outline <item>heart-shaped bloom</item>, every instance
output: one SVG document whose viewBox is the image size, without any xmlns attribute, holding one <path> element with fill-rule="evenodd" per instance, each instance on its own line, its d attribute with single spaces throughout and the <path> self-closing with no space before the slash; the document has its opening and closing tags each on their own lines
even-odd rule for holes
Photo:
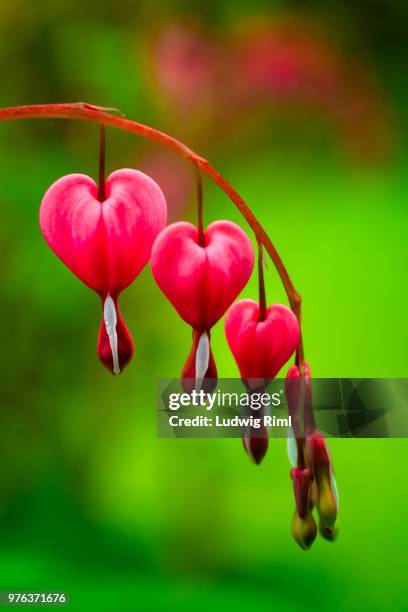
<svg viewBox="0 0 408 612">
<path fill-rule="evenodd" d="M 265 318 L 261 320 L 258 302 L 248 299 L 238 301 L 231 307 L 226 317 L 225 326 L 227 340 L 238 366 L 242 379 L 264 379 L 269 380 L 274 378 L 296 349 L 300 338 L 299 324 L 293 312 L 284 305 L 274 304 L 267 309 Z"/>
<path fill-rule="evenodd" d="M 183 379 L 194 378 L 201 385 L 203 378 L 216 378 L 216 370 L 210 347 L 210 330 L 224 314 L 246 284 L 253 270 L 254 256 L 250 240 L 240 227 L 228 221 L 217 221 L 208 226 L 201 243 L 198 229 L 190 223 L 180 222 L 170 225 L 159 235 L 153 247 L 151 260 L 152 272 L 158 285 L 177 311 L 183 320 L 193 328 L 193 347 L 182 373 Z"/>
<path fill-rule="evenodd" d="M 67 175 L 54 182 L 43 197 L 40 210 L 40 225 L 46 241 L 56 254 L 78 278 L 101 296 L 103 307 L 103 316 L 98 339 L 98 353 L 101 360 L 112 373 L 118 374 L 132 357 L 133 342 L 118 307 L 118 297 L 121 291 L 131 284 L 149 260 L 153 241 L 166 224 L 167 210 L 165 198 L 159 186 L 147 175 L 132 169 L 122 169 L 114 172 L 105 180 L 105 200 L 98 201 L 98 187 L 90 177 L 80 174 Z"/>
<path fill-rule="evenodd" d="M 258 303 L 253 300 L 245 299 L 238 302 L 231 307 L 226 317 L 225 328 L 228 343 L 239 368 L 241 376 L 245 383 L 250 393 L 262 383 L 266 386 L 269 380 L 273 379 L 284 364 L 296 349 L 300 338 L 300 333 L 298 321 L 292 311 L 283 305 L 273 305 L 268 308 L 263 318 Z M 243 439 L 244 447 L 253 461 L 257 464 L 261 462 L 267 451 L 268 443 L 267 433 L 265 428 L 265 437 L 260 436 L 258 432 L 250 432 L 244 435 Z"/>
</svg>

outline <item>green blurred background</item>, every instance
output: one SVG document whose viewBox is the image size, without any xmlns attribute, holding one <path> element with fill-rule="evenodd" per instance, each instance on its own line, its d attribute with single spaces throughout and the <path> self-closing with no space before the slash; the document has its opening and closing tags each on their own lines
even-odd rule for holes
<svg viewBox="0 0 408 612">
<path fill-rule="evenodd" d="M 1 300 L 0 590 L 70 591 L 74 610 L 144 610 L 265 609 L 408 610 L 406 578 L 407 533 L 406 440 L 333 440 L 330 444 L 340 495 L 340 536 L 334 544 L 319 539 L 306 554 L 291 540 L 290 525 L 294 504 L 284 441 L 274 440 L 261 467 L 251 466 L 238 440 L 169 440 L 156 438 L 156 379 L 178 375 L 191 345 L 191 333 L 154 284 L 148 267 L 122 297 L 122 310 L 135 339 L 135 358 L 122 377 L 112 378 L 96 359 L 95 347 L 101 312 L 98 298 L 75 278 L 46 247 L 38 226 L 39 201 L 50 184 L 64 173 L 83 172 L 96 178 L 98 133 L 94 125 L 59 121 L 28 121 L 0 124 L 1 222 L 0 228 Z M 1 106 L 82 100 L 121 109 L 127 116 L 170 132 L 211 160 L 244 197 L 270 233 L 304 299 L 304 332 L 306 353 L 316 377 L 406 377 L 407 221 L 408 174 L 406 73 L 408 42 L 408 6 L 404 0 L 308 2 L 223 0 L 191 3 L 179 0 L 105 2 L 0 0 Z M 171 220 L 194 218 L 193 174 L 187 164 L 155 146 L 124 133 L 108 130 L 108 170 L 129 166 L 144 169 L 159 181 L 168 199 Z M 205 182 L 205 221 L 224 217 L 245 224 L 224 194 Z M 219 323 L 213 333 L 214 354 L 222 377 L 238 375 Z M 271 264 L 266 278 L 269 301 L 286 300 Z M 252 280 L 242 295 L 256 298 L 256 279 Z"/>
</svg>

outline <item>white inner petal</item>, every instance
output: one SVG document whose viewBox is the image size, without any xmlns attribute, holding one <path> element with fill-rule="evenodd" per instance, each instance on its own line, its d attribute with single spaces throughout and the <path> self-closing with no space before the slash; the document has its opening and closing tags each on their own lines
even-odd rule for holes
<svg viewBox="0 0 408 612">
<path fill-rule="evenodd" d="M 116 308 L 112 297 L 108 294 L 105 300 L 103 312 L 105 327 L 109 340 L 113 361 L 113 374 L 119 374 L 120 370 L 118 352 L 118 340 L 116 328 L 117 326 L 117 317 Z"/>
<path fill-rule="evenodd" d="M 202 383 L 209 366 L 210 350 L 210 345 L 209 338 L 206 332 L 203 332 L 199 340 L 197 349 L 196 353 L 195 368 L 195 389 L 198 393 L 201 389 Z"/>
<path fill-rule="evenodd" d="M 338 511 L 339 505 L 339 494 L 337 484 L 333 473 L 331 470 L 330 476 L 330 480 L 331 488 L 334 498 L 336 502 L 337 509 Z"/>
<path fill-rule="evenodd" d="M 296 440 L 293 429 L 294 428 L 290 427 L 288 428 L 287 449 L 288 457 L 292 467 L 297 467 L 298 456 L 298 452 Z"/>
</svg>

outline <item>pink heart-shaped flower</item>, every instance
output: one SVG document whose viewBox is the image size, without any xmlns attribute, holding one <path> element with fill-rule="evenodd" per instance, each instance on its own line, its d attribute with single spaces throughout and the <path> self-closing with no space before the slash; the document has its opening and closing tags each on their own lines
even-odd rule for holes
<svg viewBox="0 0 408 612">
<path fill-rule="evenodd" d="M 97 185 L 89 176 L 78 174 L 67 175 L 56 181 L 44 195 L 40 210 L 40 223 L 43 234 L 50 247 L 75 275 L 102 297 L 103 315 L 98 338 L 98 354 L 102 362 L 111 372 L 118 374 L 130 360 L 133 352 L 133 342 L 119 309 L 118 298 L 121 291 L 131 284 L 150 258 L 153 241 L 166 224 L 167 210 L 166 202 L 160 187 L 147 175 L 132 169 L 122 169 L 114 172 L 105 181 L 105 199 L 99 202 Z"/>
<path fill-rule="evenodd" d="M 151 263 L 153 275 L 157 283 L 184 321 L 197 330 L 208 330 L 223 316 L 227 309 L 245 286 L 253 270 L 254 258 L 252 246 L 248 237 L 240 227 L 228 221 L 217 221 L 208 226 L 204 234 L 205 241 L 203 245 L 199 245 L 199 233 L 195 226 L 186 222 L 178 222 L 169 226 L 159 235 L 152 249 Z"/>
<path fill-rule="evenodd" d="M 242 379 L 273 379 L 296 349 L 300 338 L 299 324 L 296 317 L 290 309 L 283 305 L 275 304 L 268 308 L 265 320 L 259 320 L 259 306 L 257 302 L 246 299 L 238 302 L 232 306 L 227 315 L 225 323 L 226 336 L 231 350 L 238 365 Z"/>
<path fill-rule="evenodd" d="M 135 279 L 149 259 L 153 242 L 166 223 L 167 211 L 165 199 L 158 185 L 147 175 L 132 169 L 123 169 L 113 172 L 106 180 L 105 186 L 106 198 L 102 203 L 97 198 L 98 188 L 93 180 L 85 175 L 73 174 L 62 177 L 51 186 L 43 197 L 40 212 L 40 225 L 45 238 L 52 249 L 74 274 L 102 296 L 110 295 L 116 296 Z"/>
</svg>

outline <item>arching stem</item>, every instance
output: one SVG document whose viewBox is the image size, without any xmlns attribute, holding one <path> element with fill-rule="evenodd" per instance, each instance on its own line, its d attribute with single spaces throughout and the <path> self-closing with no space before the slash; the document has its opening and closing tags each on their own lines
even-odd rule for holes
<svg viewBox="0 0 408 612">
<path fill-rule="evenodd" d="M 92 122 L 116 128 L 142 137 L 158 143 L 194 164 L 226 193 L 231 200 L 240 211 L 271 258 L 284 286 L 290 306 L 301 325 L 301 296 L 297 291 L 276 249 L 264 229 L 243 199 L 224 177 L 204 159 L 178 140 L 163 132 L 146 125 L 106 112 L 113 110 L 95 106 L 84 102 L 74 103 L 34 105 L 17 106 L 0 109 L 0 121 L 34 118 L 57 118 Z M 302 337 L 297 351 L 296 359 L 301 375 L 304 376 L 304 358 Z"/>
</svg>

